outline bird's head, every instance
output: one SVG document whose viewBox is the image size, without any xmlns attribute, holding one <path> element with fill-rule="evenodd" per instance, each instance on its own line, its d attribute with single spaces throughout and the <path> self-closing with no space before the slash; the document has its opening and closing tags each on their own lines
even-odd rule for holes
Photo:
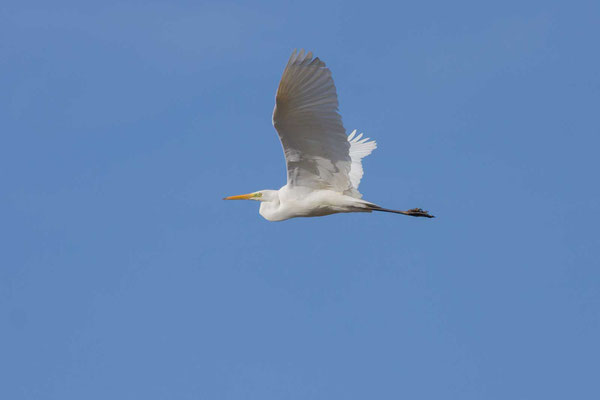
<svg viewBox="0 0 600 400">
<path fill-rule="evenodd" d="M 277 191 L 271 190 L 263 190 L 247 194 L 232 196 L 226 197 L 222 200 L 248 200 L 267 201 L 271 201 L 275 200 L 276 195 Z"/>
</svg>

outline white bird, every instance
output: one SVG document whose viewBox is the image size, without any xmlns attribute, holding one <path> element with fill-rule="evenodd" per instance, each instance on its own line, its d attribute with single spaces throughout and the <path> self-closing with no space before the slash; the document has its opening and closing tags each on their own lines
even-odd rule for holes
<svg viewBox="0 0 600 400">
<path fill-rule="evenodd" d="M 376 148 L 376 142 L 356 134 L 356 129 L 347 137 L 338 109 L 338 100 L 331 72 L 319 58 L 313 58 L 312 53 L 294 50 L 283 73 L 276 95 L 276 103 L 273 114 L 273 124 L 277 131 L 284 151 L 287 167 L 287 184 L 278 190 L 262 190 L 247 194 L 227 197 L 223 200 L 256 200 L 261 202 L 259 213 L 268 221 L 282 221 L 292 218 L 322 216 L 337 213 L 382 211 L 420 217 L 434 218 L 428 212 L 418 208 L 403 211 L 387 209 L 362 199 L 358 187 L 363 174 L 361 160 Z"/>
</svg>

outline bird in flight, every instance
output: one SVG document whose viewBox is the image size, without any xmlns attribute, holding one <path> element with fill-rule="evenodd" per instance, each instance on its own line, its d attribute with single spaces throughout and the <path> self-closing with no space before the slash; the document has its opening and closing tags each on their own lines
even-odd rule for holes
<svg viewBox="0 0 600 400">
<path fill-rule="evenodd" d="M 287 170 L 287 184 L 278 190 L 262 190 L 247 194 L 227 197 L 223 200 L 252 200 L 261 201 L 259 214 L 269 221 L 281 221 L 297 217 L 314 217 L 340 213 L 380 211 L 418 217 L 434 218 L 428 212 L 418 208 L 403 211 L 384 208 L 363 199 L 358 187 L 363 175 L 361 160 L 376 148 L 376 142 L 355 134 L 356 130 L 347 136 L 338 109 L 338 99 L 331 72 L 321 60 L 310 52 L 294 50 L 283 73 L 276 95 L 276 103 L 272 118 L 285 154 Z"/>
</svg>

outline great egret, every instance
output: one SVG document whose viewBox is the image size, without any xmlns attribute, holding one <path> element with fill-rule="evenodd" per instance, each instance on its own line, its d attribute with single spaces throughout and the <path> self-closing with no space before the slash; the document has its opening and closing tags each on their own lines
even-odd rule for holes
<svg viewBox="0 0 600 400">
<path fill-rule="evenodd" d="M 281 221 L 296 217 L 307 217 L 322 216 L 337 213 L 382 211 L 418 217 L 434 218 L 428 212 L 418 208 L 403 211 L 387 209 L 362 199 L 358 187 L 363 174 L 361 160 L 376 148 L 376 142 L 355 134 L 356 130 L 347 136 L 338 111 L 338 100 L 331 72 L 319 58 L 313 58 L 312 52 L 294 50 L 283 73 L 276 95 L 276 103 L 273 114 L 273 124 L 277 131 L 284 150 L 287 167 L 287 184 L 278 190 L 262 190 L 247 194 L 227 197 L 223 200 L 256 200 L 261 202 L 259 213 L 268 221 Z"/>
</svg>

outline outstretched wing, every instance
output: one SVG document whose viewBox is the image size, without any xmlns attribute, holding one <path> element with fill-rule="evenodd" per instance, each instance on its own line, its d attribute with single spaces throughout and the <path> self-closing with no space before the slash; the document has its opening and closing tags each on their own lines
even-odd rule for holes
<svg viewBox="0 0 600 400">
<path fill-rule="evenodd" d="M 352 160 L 349 153 L 350 146 L 339 114 L 336 90 L 330 71 L 319 58 L 314 58 L 311 52 L 306 53 L 301 49 L 300 52 L 293 52 L 284 71 L 276 95 L 276 103 L 273 115 L 273 122 L 282 143 L 286 159 L 288 184 L 294 186 L 304 186 L 316 189 L 327 189 L 342 192 L 353 189 L 349 176 Z"/>
</svg>

